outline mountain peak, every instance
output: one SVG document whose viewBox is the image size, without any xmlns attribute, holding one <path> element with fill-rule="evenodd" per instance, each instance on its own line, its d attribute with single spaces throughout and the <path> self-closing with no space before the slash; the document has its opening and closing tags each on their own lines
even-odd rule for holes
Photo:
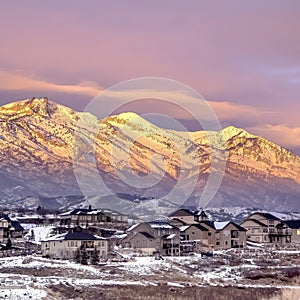
<svg viewBox="0 0 300 300">
<path fill-rule="evenodd" d="M 54 102 L 49 101 L 47 97 L 43 97 L 39 98 L 35 97 L 33 98 L 24 100 L 7 104 L 1 107 L 0 110 L 2 114 L 10 116 L 28 116 L 37 114 L 43 116 L 47 117 L 51 115 L 55 110 L 57 106 Z"/>
<path fill-rule="evenodd" d="M 34 113 L 38 113 L 45 116 L 48 115 L 50 115 L 49 106 L 49 101 L 47 97 L 42 97 L 44 98 L 32 98 L 32 100 L 30 102 L 31 109 Z"/>
<path fill-rule="evenodd" d="M 228 140 L 236 136 L 250 137 L 254 136 L 252 135 L 243 129 L 235 127 L 236 126 L 229 126 L 221 130 L 221 134 L 222 134 L 225 140 Z"/>
<path fill-rule="evenodd" d="M 116 125 L 118 125 L 123 124 L 121 125 L 128 124 L 132 124 L 130 125 L 137 124 L 143 124 L 143 126 L 147 126 L 148 127 L 149 125 L 154 126 L 153 124 L 149 122 L 139 115 L 133 112 L 125 112 L 117 115 L 113 115 L 104 119 L 105 120 Z"/>
<path fill-rule="evenodd" d="M 141 117 L 137 114 L 133 112 L 123 112 L 125 113 L 121 113 L 115 117 L 119 118 L 117 119 L 121 119 L 127 121 L 131 121 L 136 119 L 140 119 Z"/>
</svg>

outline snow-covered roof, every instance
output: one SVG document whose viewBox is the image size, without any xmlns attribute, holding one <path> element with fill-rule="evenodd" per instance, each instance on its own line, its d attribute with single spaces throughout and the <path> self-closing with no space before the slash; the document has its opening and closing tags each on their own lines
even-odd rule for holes
<svg viewBox="0 0 300 300">
<path fill-rule="evenodd" d="M 180 227 L 180 231 L 182 232 L 189 228 L 190 226 L 191 225 L 188 225 Z"/>
<path fill-rule="evenodd" d="M 106 240 L 105 238 L 87 233 L 88 232 L 66 232 L 68 233 L 59 234 L 42 240 L 42 242 L 51 241 L 73 240 L 83 240 L 87 241 L 92 240 Z"/>
<path fill-rule="evenodd" d="M 172 229 L 175 228 L 171 225 L 167 223 L 163 222 L 149 222 L 148 224 L 152 227 L 150 228 L 157 229 Z"/>
<path fill-rule="evenodd" d="M 225 227 L 231 222 L 227 221 L 225 222 L 214 222 L 214 225 L 215 229 L 220 230 L 221 230 Z"/>
<path fill-rule="evenodd" d="M 60 241 L 64 240 L 67 233 L 65 233 L 56 235 L 46 238 L 42 239 L 41 242 L 52 241 Z"/>
<path fill-rule="evenodd" d="M 140 223 L 135 223 L 137 224 L 133 224 L 127 231 L 131 231 L 137 227 Z"/>
<path fill-rule="evenodd" d="M 99 209 L 81 208 L 77 208 L 60 214 L 60 216 L 77 215 L 93 215 L 102 214 L 113 215 L 117 216 L 121 215 L 126 216 L 123 214 L 112 210 L 106 209 Z"/>
<path fill-rule="evenodd" d="M 111 236 L 111 238 L 122 239 L 123 239 L 129 235 L 125 233 L 123 234 L 116 234 Z"/>
<path fill-rule="evenodd" d="M 165 239 L 172 239 L 177 236 L 176 235 L 176 234 L 172 234 L 168 235 Z"/>
</svg>

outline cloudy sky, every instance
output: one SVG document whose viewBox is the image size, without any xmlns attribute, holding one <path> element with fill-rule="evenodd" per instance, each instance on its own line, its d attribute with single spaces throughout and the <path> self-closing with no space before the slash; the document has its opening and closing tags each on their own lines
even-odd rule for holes
<svg viewBox="0 0 300 300">
<path fill-rule="evenodd" d="M 234 125 L 263 136 L 300 153 L 300 1 L 253 0 L 249 1 L 172 1 L 129 1 L 125 0 L 115 1 L 27 1 L 2 1 L 0 12 L 0 104 L 36 96 L 46 96 L 59 103 L 81 110 L 101 91 L 121 81 L 139 77 L 151 76 L 164 77 L 179 81 L 195 89 L 207 99 L 215 110 L 223 126 Z"/>
</svg>

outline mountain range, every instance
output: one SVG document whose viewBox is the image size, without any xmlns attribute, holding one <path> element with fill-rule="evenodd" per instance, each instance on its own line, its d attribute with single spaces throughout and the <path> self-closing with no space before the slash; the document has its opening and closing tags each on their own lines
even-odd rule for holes
<svg viewBox="0 0 300 300">
<path fill-rule="evenodd" d="M 134 203 L 136 209 L 138 202 L 143 207 L 155 199 L 163 199 L 165 207 L 169 209 L 178 206 L 199 206 L 199 200 L 211 172 L 222 173 L 222 164 L 212 165 L 213 147 L 217 149 L 226 159 L 226 168 L 222 183 L 209 205 L 215 207 L 257 207 L 274 211 L 299 211 L 300 181 L 300 156 L 261 137 L 253 135 L 242 129 L 231 126 L 216 132 L 207 132 L 202 131 L 186 133 L 163 129 L 147 121 L 138 115 L 130 112 L 123 113 L 101 119 L 87 112 L 77 112 L 67 107 L 55 103 L 45 98 L 34 98 L 8 104 L 0 107 L 0 206 L 16 205 L 21 206 L 37 205 L 38 201 L 45 203 L 49 200 L 55 208 L 91 197 L 102 199 L 101 205 L 109 205 L 122 210 L 120 203 L 112 205 L 113 201 L 120 201 L 121 197 L 125 202 L 124 210 L 129 209 L 126 203 Z M 158 180 L 147 188 L 138 182 L 134 184 L 137 175 L 141 179 Z M 210 145 L 212 135 L 215 141 L 222 139 L 222 144 Z M 96 182 L 101 176 L 104 188 Z"/>
</svg>

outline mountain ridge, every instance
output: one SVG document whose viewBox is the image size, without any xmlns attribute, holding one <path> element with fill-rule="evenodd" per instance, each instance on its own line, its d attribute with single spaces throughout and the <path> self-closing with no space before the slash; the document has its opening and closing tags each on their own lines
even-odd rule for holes
<svg viewBox="0 0 300 300">
<path fill-rule="evenodd" d="M 263 208 L 286 207 L 299 208 L 298 200 L 300 193 L 300 157 L 291 151 L 235 126 L 226 127 L 219 132 L 210 132 L 206 133 L 202 131 L 186 133 L 163 129 L 147 121 L 135 113 L 127 112 L 100 120 L 88 113 L 77 112 L 69 108 L 51 101 L 45 97 L 28 99 L 0 106 L 0 174 L 3 178 L 0 195 L 5 201 L 11 201 L 15 198 L 27 196 L 67 196 L 81 193 L 76 180 L 73 168 L 74 160 L 74 136 L 79 129 L 78 147 L 82 153 L 77 153 L 77 163 L 81 165 L 84 173 L 88 175 L 93 166 L 91 159 L 94 153 L 88 144 L 93 144 L 99 173 L 105 178 L 105 184 L 115 193 L 141 194 L 147 197 L 154 196 L 160 198 L 167 194 L 174 186 L 180 177 L 181 171 L 185 172 L 186 180 L 182 182 L 184 188 L 189 187 L 189 182 L 199 175 L 196 187 L 188 201 L 197 202 L 202 192 L 206 181 L 211 171 L 211 152 L 208 134 L 225 140 L 223 147 L 226 154 L 226 171 L 222 185 L 212 202 L 220 206 L 253 206 L 259 205 Z M 161 161 L 166 163 L 166 171 L 161 184 L 156 185 L 150 189 L 134 188 L 118 179 L 119 171 L 129 178 L 135 175 L 146 176 L 152 173 L 155 178 L 162 174 Z M 92 123 L 78 129 L 76 124 L 83 116 L 87 116 Z M 95 138 L 90 126 L 99 126 L 99 131 Z M 185 195 L 176 195 L 174 202 L 180 204 Z M 176 148 L 178 146 L 184 155 L 183 162 Z M 137 141 L 131 143 L 137 135 Z M 91 193 L 95 192 L 91 187 Z"/>
</svg>

